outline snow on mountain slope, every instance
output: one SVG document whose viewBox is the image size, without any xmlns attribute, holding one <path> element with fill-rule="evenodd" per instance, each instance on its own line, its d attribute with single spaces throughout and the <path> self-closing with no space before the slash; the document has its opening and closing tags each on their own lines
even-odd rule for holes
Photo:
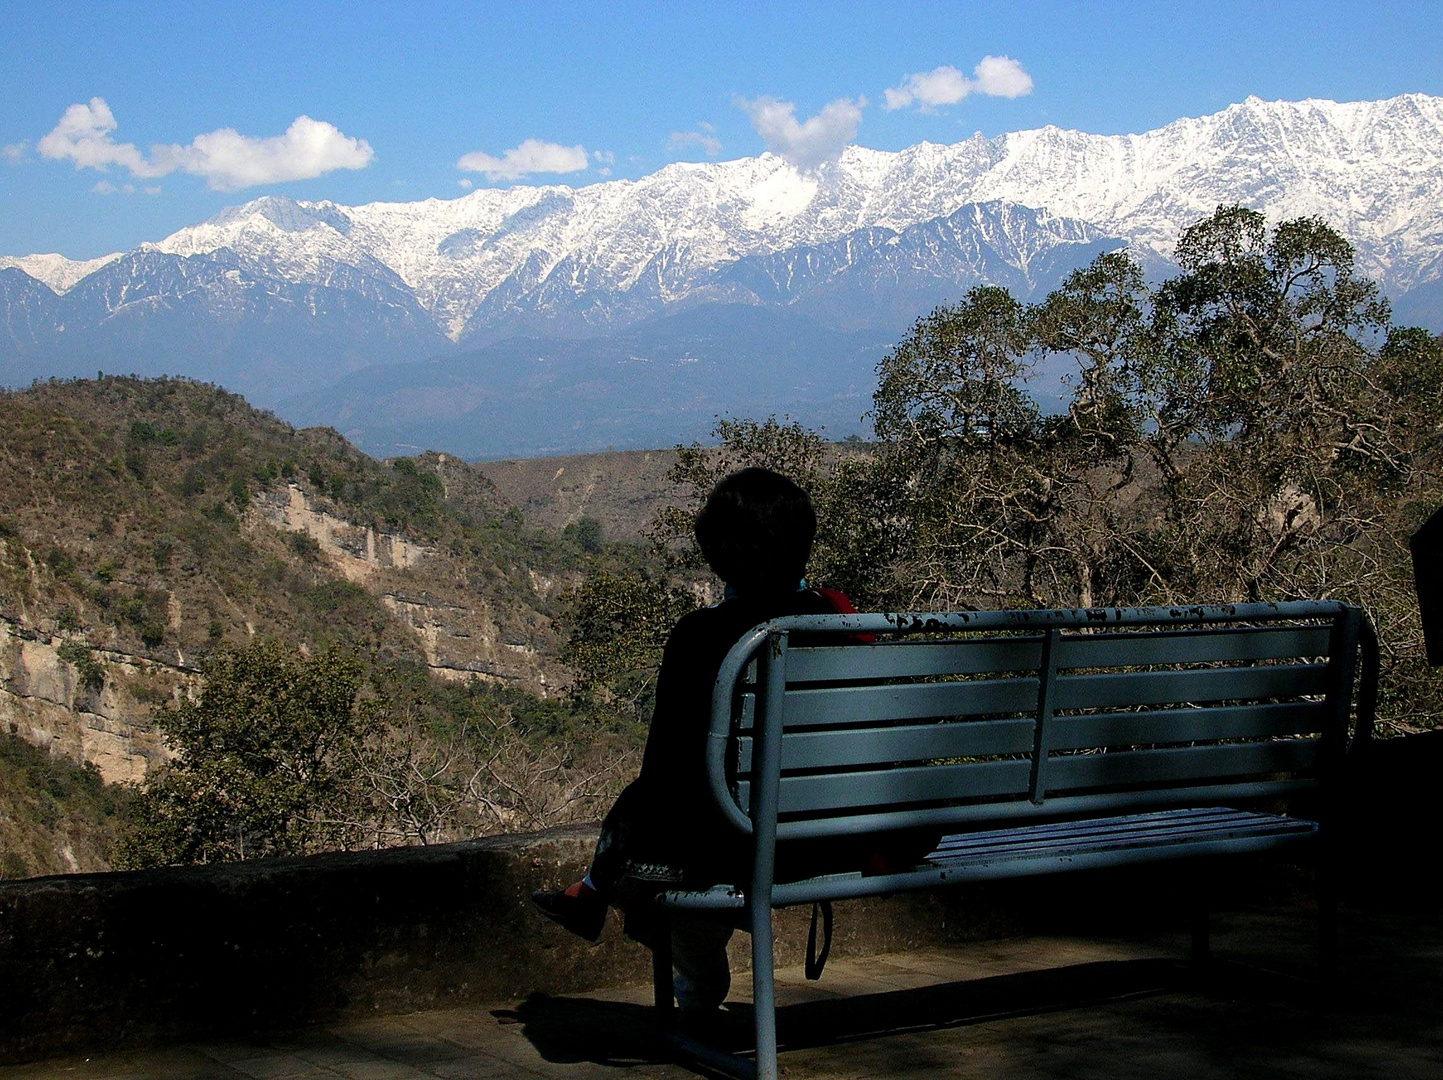
<svg viewBox="0 0 1443 1080">
<path fill-rule="evenodd" d="M 659 302 L 682 300 L 714 270 L 743 258 L 835 241 L 861 228 L 900 229 L 950 215 L 966 203 L 1003 200 L 1081 221 L 1166 257 L 1183 227 L 1226 202 L 1241 202 L 1274 217 L 1321 214 L 1360 247 L 1360 266 L 1397 290 L 1437 277 L 1443 246 L 1443 99 L 1414 94 L 1379 102 L 1265 102 L 1253 97 L 1209 117 L 1183 119 L 1145 134 L 1103 136 L 1049 127 L 944 146 L 925 143 L 894 153 L 851 147 L 836 161 L 805 175 L 774 154 L 719 163 L 675 163 L 637 181 L 613 181 L 575 189 L 559 185 L 478 190 L 458 199 L 348 206 L 264 197 L 167 237 L 154 250 L 191 255 L 229 248 L 293 281 L 311 281 L 328 266 L 376 261 L 395 273 L 452 338 L 460 337 L 477 311 L 526 306 L 539 298 L 627 292 L 648 274 Z M 485 301 L 498 288 L 506 303 Z"/>
<path fill-rule="evenodd" d="M 1436 259 L 1443 220 L 1443 99 L 1416 94 L 1377 102 L 1265 102 L 1253 96 L 1210 117 L 1180 120 L 1145 135 L 1098 136 L 1050 128 L 1005 135 L 1006 154 L 973 188 L 974 199 L 1002 199 L 1045 206 L 1056 213 L 1081 219 L 1167 254 L 1183 226 L 1224 203 L 1238 202 L 1278 218 L 1319 214 L 1358 245 L 1361 267 L 1396 289 L 1416 285 L 1420 269 Z"/>
<path fill-rule="evenodd" d="M 946 145 L 923 143 L 895 153 L 850 146 L 838 160 L 803 174 L 774 154 L 715 163 L 674 163 L 646 177 L 573 188 L 560 185 L 477 190 L 457 199 L 347 206 L 267 195 L 138 249 L 186 257 L 232 252 L 249 273 L 328 288 L 342 266 L 385 289 L 407 288 L 437 329 L 455 341 L 505 333 L 514 320 L 558 318 L 599 330 L 686 301 L 735 298 L 736 273 L 716 297 L 727 267 L 836 243 L 870 228 L 898 232 L 948 218 L 967 204 L 1007 203 L 1029 208 L 1127 242 L 1146 257 L 1168 256 L 1181 230 L 1224 203 L 1238 202 L 1280 218 L 1310 214 L 1322 216 L 1358 246 L 1360 267 L 1398 294 L 1443 276 L 1443 98 L 1414 94 L 1377 102 L 1266 102 L 1252 97 L 1211 116 L 1182 119 L 1142 135 L 1096 135 L 1050 127 Z M 53 255 L 0 259 L 62 292 L 115 257 L 77 264 Z"/>
<path fill-rule="evenodd" d="M 64 294 L 76 283 L 102 267 L 121 257 L 121 253 L 113 253 L 90 260 L 71 260 L 58 254 L 34 254 L 20 257 L 0 256 L 0 269 L 9 267 L 18 269 L 46 285 L 57 294 Z"/>
</svg>

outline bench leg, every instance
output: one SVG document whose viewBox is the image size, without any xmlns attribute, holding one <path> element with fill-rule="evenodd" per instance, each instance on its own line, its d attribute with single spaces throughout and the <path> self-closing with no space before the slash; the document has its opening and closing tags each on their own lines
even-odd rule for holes
<svg viewBox="0 0 1443 1080">
<path fill-rule="evenodd" d="M 674 995 L 670 921 L 662 910 L 658 917 L 658 929 L 652 952 L 654 993 L 654 1001 L 657 1012 L 658 1023 L 664 1028 L 669 1028 L 674 1020 L 673 1003 Z"/>
<path fill-rule="evenodd" d="M 771 911 L 769 905 L 753 904 L 751 914 L 753 997 L 756 1037 L 755 1063 L 758 1080 L 776 1080 L 778 1072 L 775 1009 L 775 992 Z"/>
</svg>

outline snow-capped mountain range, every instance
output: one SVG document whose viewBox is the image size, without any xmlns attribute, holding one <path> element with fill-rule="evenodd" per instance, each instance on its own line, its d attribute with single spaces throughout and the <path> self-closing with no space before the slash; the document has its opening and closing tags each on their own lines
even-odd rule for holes
<svg viewBox="0 0 1443 1080">
<path fill-rule="evenodd" d="M 894 153 L 851 146 L 835 161 L 803 173 L 773 154 L 718 163 L 675 163 L 636 181 L 477 190 L 457 199 L 355 206 L 265 196 L 130 252 L 81 263 L 48 254 L 0 259 L 0 383 L 115 365 L 136 371 L 167 370 L 213 379 L 271 405 L 339 379 L 360 366 L 451 356 L 502 342 L 594 338 L 711 303 L 816 320 L 830 331 L 895 332 L 936 303 L 980 282 L 1002 283 L 1022 297 L 1043 293 L 1098 252 L 1127 245 L 1150 266 L 1163 267 L 1181 230 L 1226 202 L 1252 206 L 1273 219 L 1319 214 L 1356 244 L 1360 266 L 1391 295 L 1429 310 L 1443 291 L 1443 98 L 1414 94 L 1376 102 L 1265 102 L 1256 98 L 1140 135 L 1102 136 L 1050 127 L 946 145 L 925 143 Z"/>
</svg>

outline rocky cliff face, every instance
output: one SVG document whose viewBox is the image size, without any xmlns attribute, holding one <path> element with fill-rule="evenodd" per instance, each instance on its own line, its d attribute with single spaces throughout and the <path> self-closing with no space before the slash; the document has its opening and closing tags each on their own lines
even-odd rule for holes
<svg viewBox="0 0 1443 1080">
<path fill-rule="evenodd" d="M 270 525 L 307 535 L 316 542 L 321 554 L 341 576 L 366 588 L 415 635 L 430 671 L 439 678 L 463 682 L 472 678 L 520 685 L 545 696 L 558 682 L 554 667 L 544 662 L 531 637 L 515 621 L 515 613 L 500 613 L 485 595 L 471 588 L 468 572 L 437 550 L 368 526 L 357 526 L 316 507 L 300 488 L 294 484 L 257 502 L 258 517 Z M 548 591 L 544 580 L 533 573 L 527 577 L 539 595 Z"/>
<path fill-rule="evenodd" d="M 166 757 L 162 740 L 148 723 L 148 713 L 155 703 L 171 699 L 196 678 L 196 672 L 113 650 L 95 649 L 90 655 L 105 679 L 99 686 L 87 685 L 77 667 L 59 655 L 66 639 L 0 617 L 0 723 L 11 733 L 66 759 L 94 764 L 107 782 L 133 783 L 141 781 L 150 765 Z"/>
<path fill-rule="evenodd" d="M 378 570 L 414 567 L 434 551 L 404 538 L 381 532 L 370 526 L 358 526 L 315 508 L 297 484 L 291 484 L 281 493 L 269 493 L 258 502 L 260 517 L 273 525 L 310 536 L 333 566 L 348 580 L 363 583 L 369 581 Z"/>
<path fill-rule="evenodd" d="M 405 538 L 351 523 L 313 506 L 297 486 L 257 502 L 249 529 L 279 527 L 312 537 L 323 559 L 343 578 L 364 588 L 412 634 L 431 674 L 450 681 L 480 680 L 520 686 L 544 696 L 562 685 L 555 663 L 538 649 L 535 636 L 515 611 L 498 611 L 492 600 L 469 587 L 468 577 L 439 552 Z M 71 761 L 93 763 L 107 782 L 140 783 L 151 765 L 165 758 L 164 742 L 150 724 L 150 711 L 198 684 L 199 673 L 178 649 L 179 663 L 170 663 L 111 647 L 82 647 L 98 677 L 87 683 L 84 669 L 65 657 L 65 645 L 79 640 L 58 630 L 43 617 L 32 624 L 25 614 L 17 619 L 0 614 L 0 727 Z M 545 598 L 558 587 L 554 579 L 533 573 L 527 577 L 538 597 Z M 172 596 L 170 606 L 178 618 L 180 605 Z"/>
</svg>

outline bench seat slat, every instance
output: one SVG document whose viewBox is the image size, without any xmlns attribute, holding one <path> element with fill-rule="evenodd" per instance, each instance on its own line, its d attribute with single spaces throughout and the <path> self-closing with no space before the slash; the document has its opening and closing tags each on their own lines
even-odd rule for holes
<svg viewBox="0 0 1443 1080">
<path fill-rule="evenodd" d="M 1119 672 L 1057 677 L 1054 709 L 1106 707 L 1123 703 L 1139 705 L 1185 703 L 1266 698 L 1292 698 L 1323 693 L 1326 688 L 1326 666 L 1321 664 L 1294 664 L 1244 668 L 1171 671 Z"/>
<path fill-rule="evenodd" d="M 1160 787 L 1176 783 L 1267 774 L 1306 771 L 1315 768 L 1320 744 L 1317 739 L 1290 739 L 1253 743 L 1226 744 L 1183 748 L 1062 755 L 1053 756 L 1048 764 L 1047 780 L 1049 792 L 1110 786 L 1137 786 Z"/>
<path fill-rule="evenodd" d="M 892 685 L 787 690 L 784 707 L 787 728 L 823 725 L 872 723 L 895 719 L 920 719 L 1035 711 L 1038 693 L 1038 679 L 1033 677 Z"/>
<path fill-rule="evenodd" d="M 833 875 L 773 886 L 773 907 L 824 899 L 841 899 L 926 888 L 969 881 L 1128 865 L 1171 859 L 1255 853 L 1311 841 L 1316 835 L 1317 825 L 1307 820 L 1238 811 L 1217 812 L 1193 809 L 1095 819 L 1065 824 L 1074 834 L 1064 839 L 1057 824 L 1023 825 L 967 835 L 972 848 L 945 847 L 960 838 L 945 837 L 944 848 L 914 870 L 882 876 Z M 724 885 L 705 890 L 667 892 L 660 902 L 669 907 L 717 910 L 745 906 L 744 888 Z"/>
<path fill-rule="evenodd" d="M 1269 831 L 1312 831 L 1315 823 L 1225 808 L 1196 808 L 1105 819 L 1092 819 L 1029 826 L 1028 848 L 1039 851 L 1075 848 L 1093 843 L 1139 845 L 1180 841 L 1203 834 L 1231 833 L 1265 828 Z M 953 860 L 982 857 L 1011 851 L 1015 846 L 1014 829 L 1001 829 L 958 834 L 942 838 L 938 848 L 928 856 L 928 861 L 941 864 Z"/>
<path fill-rule="evenodd" d="M 785 732 L 782 743 L 781 769 L 785 772 L 801 769 L 821 769 L 946 758 L 981 757 L 1003 754 L 1031 753 L 1035 723 L 1028 719 L 950 722 L 877 728 L 854 728 L 849 730 Z M 749 737 L 738 738 L 738 774 L 748 774 L 752 769 L 754 740 Z"/>
<path fill-rule="evenodd" d="M 1195 816 L 1187 812 L 1166 811 L 1152 814 L 1109 818 L 1076 823 L 1071 830 L 1056 830 L 1041 826 L 993 830 L 970 838 L 972 843 L 928 858 L 935 865 L 964 865 L 969 861 L 1056 855 L 1092 851 L 1128 851 L 1152 847 L 1189 844 L 1204 840 L 1251 835 L 1311 835 L 1316 832 L 1316 823 L 1307 820 L 1238 811 L 1220 816 Z"/>
<path fill-rule="evenodd" d="M 1042 804 L 1033 804 L 1024 791 L 1011 798 L 922 808 L 864 808 L 855 813 L 830 816 L 801 816 L 778 823 L 778 839 L 790 840 L 921 827 L 944 829 L 998 822 L 1032 823 L 1051 820 L 1059 816 L 1078 817 L 1150 811 L 1168 807 L 1207 804 L 1218 800 L 1283 799 L 1317 793 L 1320 781 L 1312 775 L 1242 781 L 1232 780 L 1211 784 L 1181 784 L 1163 788 L 1096 791 L 1082 794 L 1053 795 Z"/>
<path fill-rule="evenodd" d="M 1089 817 L 1043 822 L 1027 825 L 1038 836 L 1073 837 L 1086 834 L 1098 820 L 1121 820 L 1125 818 L 1140 829 L 1167 827 L 1175 827 L 1179 821 L 1213 823 L 1248 816 L 1250 812 L 1230 807 L 1196 807 L 1157 812 Z M 997 829 L 980 829 L 953 833 L 941 837 L 936 854 L 971 845 L 988 843 L 994 836 L 1006 834 L 1009 830 Z"/>
<path fill-rule="evenodd" d="M 1049 747 L 1054 750 L 1080 749 L 1152 743 L 1178 743 L 1233 738 L 1311 734 L 1319 731 L 1326 720 L 1323 704 L 1316 702 L 1285 702 L 1241 706 L 1106 713 L 1055 717 L 1049 729 Z"/>
<path fill-rule="evenodd" d="M 858 680 L 945 675 L 997 673 L 1036 670 L 1041 658 L 1041 638 L 1034 635 L 1026 637 L 961 639 L 948 641 L 886 641 L 871 645 L 853 644 L 791 648 L 788 653 L 788 678 L 798 682 L 850 679 Z"/>
<path fill-rule="evenodd" d="M 1290 626 L 1280 627 L 1214 628 L 1205 631 L 1063 635 L 1054 651 L 1054 663 L 1060 668 L 1158 665 L 1314 657 L 1328 654 L 1330 628 L 1326 626 Z"/>
</svg>

